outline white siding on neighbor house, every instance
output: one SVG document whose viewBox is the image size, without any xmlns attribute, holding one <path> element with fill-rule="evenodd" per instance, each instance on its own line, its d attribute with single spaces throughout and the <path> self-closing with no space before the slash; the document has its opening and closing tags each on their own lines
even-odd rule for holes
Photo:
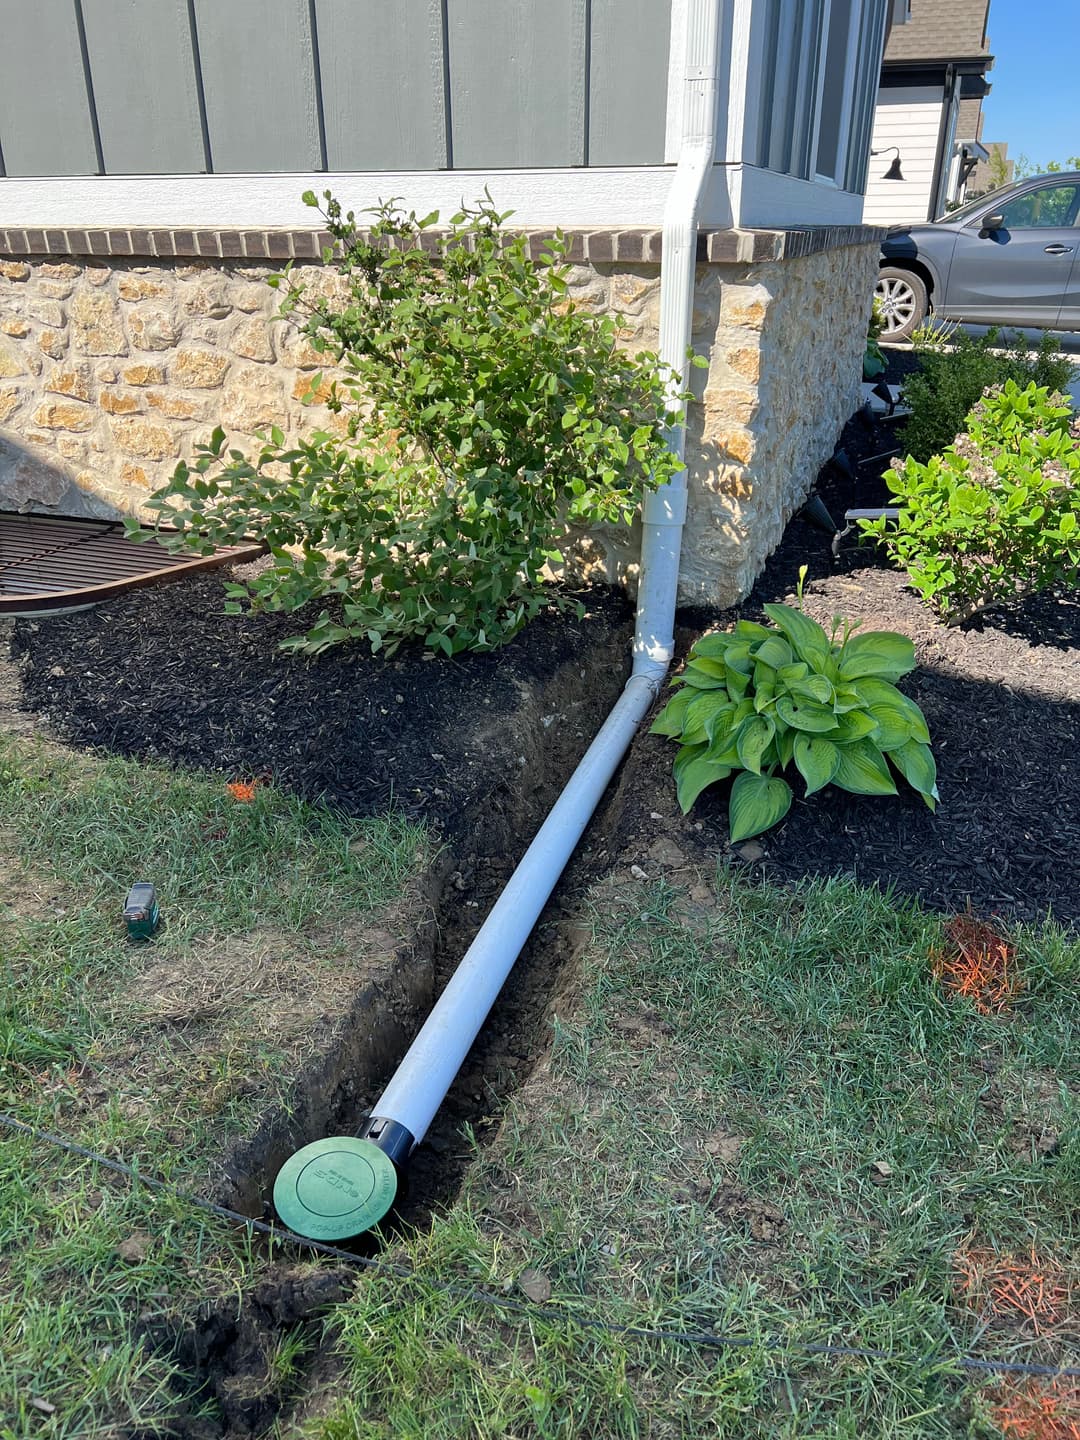
<svg viewBox="0 0 1080 1440">
<path fill-rule="evenodd" d="M 887 181 L 882 178 L 895 156 L 891 154 L 876 155 L 870 162 L 863 215 L 864 223 L 878 225 L 920 223 L 932 217 L 931 195 L 940 130 L 944 92 L 941 86 L 880 89 L 875 114 L 871 150 L 884 150 L 895 145 L 899 148 L 903 181 Z"/>
</svg>

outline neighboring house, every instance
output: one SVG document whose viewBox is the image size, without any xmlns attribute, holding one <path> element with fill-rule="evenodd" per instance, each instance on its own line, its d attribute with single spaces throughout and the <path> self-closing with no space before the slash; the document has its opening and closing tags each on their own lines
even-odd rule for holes
<svg viewBox="0 0 1080 1440">
<path fill-rule="evenodd" d="M 871 160 L 863 218 L 867 224 L 910 224 L 935 219 L 964 198 L 966 183 L 975 166 L 989 157 L 981 138 L 982 123 L 981 104 L 990 87 L 986 77 L 993 64 L 987 32 L 990 0 L 911 0 L 911 22 L 892 31 L 886 48 L 873 127 L 871 150 L 881 152 Z M 903 180 L 885 178 L 891 160 L 898 152 Z"/>
<path fill-rule="evenodd" d="M 974 168 L 968 182 L 964 198 L 976 198 L 1013 181 L 1016 162 L 1008 157 L 1008 143 L 987 141 L 985 147 L 988 153 L 986 160 L 980 160 Z"/>
<path fill-rule="evenodd" d="M 0 506 L 100 513 L 110 507 L 133 512 L 216 422 L 239 444 L 274 422 L 291 434 L 336 421 L 324 408 L 300 405 L 319 360 L 276 313 L 274 293 L 259 281 L 285 260 L 315 266 L 322 242 L 300 193 L 328 188 L 355 211 L 395 195 L 417 210 L 450 212 L 487 189 L 538 248 L 556 225 L 573 234 L 572 293 L 581 304 L 620 315 L 634 345 L 656 346 L 662 217 L 676 157 L 687 14 L 703 0 L 173 0 L 0 0 Z M 711 362 L 690 422 L 691 507 L 682 597 L 724 603 L 744 594 L 855 407 L 878 235 L 861 227 L 871 124 L 885 35 L 907 0 L 721 0 L 716 161 L 702 215 L 693 343 Z M 603 552 L 607 573 L 623 573 L 633 555 Z"/>
</svg>

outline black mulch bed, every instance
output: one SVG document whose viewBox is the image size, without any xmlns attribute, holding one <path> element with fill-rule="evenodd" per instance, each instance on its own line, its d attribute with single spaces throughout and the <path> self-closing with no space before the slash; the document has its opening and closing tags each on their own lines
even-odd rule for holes
<svg viewBox="0 0 1080 1440">
<path fill-rule="evenodd" d="M 243 778 L 266 773 L 308 795 L 323 795 L 359 813 L 379 809 L 391 800 L 452 834 L 466 834 L 487 805 L 508 813 L 527 802 L 534 764 L 554 746 L 567 751 L 555 764 L 567 772 L 613 699 L 626 664 L 629 607 L 610 591 L 590 592 L 588 620 L 545 615 L 502 652 L 444 663 L 407 652 L 387 663 L 353 648 L 309 661 L 279 655 L 275 644 L 298 623 L 280 615 L 238 620 L 221 614 L 221 578 L 210 576 L 139 592 L 84 614 L 18 624 L 15 647 L 27 657 L 26 701 L 75 742 L 214 768 Z M 1080 598 L 1075 593 L 1041 597 L 951 630 L 937 623 L 878 552 L 848 537 L 834 561 L 829 536 L 798 516 L 741 611 L 757 615 L 763 602 L 792 596 L 800 563 L 811 567 L 806 608 L 827 625 L 833 613 L 912 636 L 920 667 L 902 683 L 928 714 L 943 800 L 935 817 L 912 792 L 886 799 L 854 797 L 835 790 L 795 804 L 784 823 L 761 838 L 757 867 L 773 881 L 848 872 L 948 910 L 971 906 L 1026 919 L 1080 920 Z M 669 742 L 643 736 L 627 764 L 616 840 L 644 847 L 673 807 Z M 817 490 L 833 515 L 887 498 L 880 476 L 888 460 L 861 461 L 896 447 L 896 423 L 856 418 L 841 437 L 855 476 L 826 466 Z M 500 732 L 522 693 L 561 672 L 570 677 L 572 724 L 563 718 L 528 743 Z M 702 796 L 684 831 L 710 853 L 726 851 L 726 789 Z M 686 643 L 707 624 L 732 621 L 730 613 L 684 615 Z"/>
<path fill-rule="evenodd" d="M 848 536 L 834 561 L 828 535 L 796 516 L 741 613 L 760 619 L 761 603 L 793 597 L 801 563 L 810 566 L 805 608 L 828 629 L 834 613 L 862 622 L 865 629 L 892 629 L 914 640 L 919 667 L 900 684 L 926 712 L 937 758 L 942 801 L 935 816 L 912 791 L 888 798 L 855 797 L 831 788 L 806 802 L 798 796 L 785 821 L 744 849 L 758 874 L 776 882 L 848 872 L 949 912 L 966 907 L 1032 921 L 1052 913 L 1060 922 L 1080 922 L 1080 592 L 1045 595 L 951 629 L 939 623 L 876 549 Z M 833 515 L 888 499 L 879 475 L 887 461 L 861 467 L 856 462 L 895 446 L 896 422 L 852 420 L 840 442 L 855 463 L 855 479 L 827 466 L 817 490 Z M 626 845 L 658 830 L 650 816 L 673 811 L 670 781 L 671 742 L 646 736 L 637 747 L 622 789 L 628 805 L 619 830 Z M 726 849 L 728 787 L 722 784 L 698 799 L 686 833 L 712 851 Z M 729 615 L 688 617 L 687 644 L 707 622 L 730 623 Z"/>
<path fill-rule="evenodd" d="M 403 647 L 393 659 L 376 658 L 359 645 L 311 658 L 282 653 L 279 641 L 305 629 L 305 615 L 228 616 L 223 612 L 225 578 L 218 572 L 141 590 L 82 613 L 16 622 L 13 649 L 22 657 L 25 703 L 43 714 L 65 740 L 131 756 L 168 759 L 242 779 L 263 778 L 361 814 L 383 811 L 390 804 L 452 836 L 468 829 L 482 807 L 521 808 L 540 740 L 516 732 L 508 717 L 530 718 L 522 697 L 552 701 L 550 714 L 531 717 L 548 752 L 564 752 L 572 760 L 585 747 L 619 689 L 627 659 L 632 610 L 622 593 L 605 587 L 583 593 L 584 620 L 547 611 L 501 651 L 437 660 L 419 646 Z M 569 672 L 573 685 L 555 679 Z"/>
</svg>

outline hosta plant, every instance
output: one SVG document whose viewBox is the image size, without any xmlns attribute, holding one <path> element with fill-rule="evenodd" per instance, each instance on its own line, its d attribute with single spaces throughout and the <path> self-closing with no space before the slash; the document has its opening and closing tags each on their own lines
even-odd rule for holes
<svg viewBox="0 0 1080 1440">
<path fill-rule="evenodd" d="M 673 683 L 678 689 L 653 724 L 652 731 L 679 741 L 674 769 L 680 806 L 685 814 L 705 788 L 735 775 L 728 804 L 731 841 L 738 842 L 768 829 L 785 817 L 794 796 L 784 773 L 793 767 L 804 780 L 807 797 L 831 784 L 856 794 L 895 795 L 895 774 L 906 780 L 934 810 L 937 801 L 936 770 L 926 721 L 919 707 L 894 684 L 916 664 L 912 642 L 892 632 L 859 632 L 836 618 L 831 636 L 800 609 L 777 603 L 764 606 L 772 626 L 741 619 L 732 632 L 707 634 L 692 647 L 684 672 Z"/>
</svg>

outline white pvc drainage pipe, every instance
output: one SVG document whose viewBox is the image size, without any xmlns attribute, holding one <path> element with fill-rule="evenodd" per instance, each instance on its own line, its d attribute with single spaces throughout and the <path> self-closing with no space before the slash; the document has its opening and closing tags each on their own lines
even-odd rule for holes
<svg viewBox="0 0 1080 1440">
<path fill-rule="evenodd" d="M 685 471 L 647 497 L 644 505 L 641 566 L 632 674 L 620 697 L 525 854 L 357 1137 L 330 1137 L 302 1148 L 279 1171 L 273 1195 L 280 1218 L 297 1234 L 327 1241 L 355 1236 L 377 1224 L 393 1203 L 398 1173 L 428 1129 L 605 790 L 658 692 L 671 662 L 681 535 L 686 512 Z M 715 141 L 720 0 L 686 0 L 686 41 L 679 158 L 665 209 L 661 271 L 660 356 L 675 373 L 684 373 L 690 340 L 699 206 L 711 172 Z M 669 445 L 682 458 L 686 432 L 681 424 L 668 432 Z"/>
</svg>

